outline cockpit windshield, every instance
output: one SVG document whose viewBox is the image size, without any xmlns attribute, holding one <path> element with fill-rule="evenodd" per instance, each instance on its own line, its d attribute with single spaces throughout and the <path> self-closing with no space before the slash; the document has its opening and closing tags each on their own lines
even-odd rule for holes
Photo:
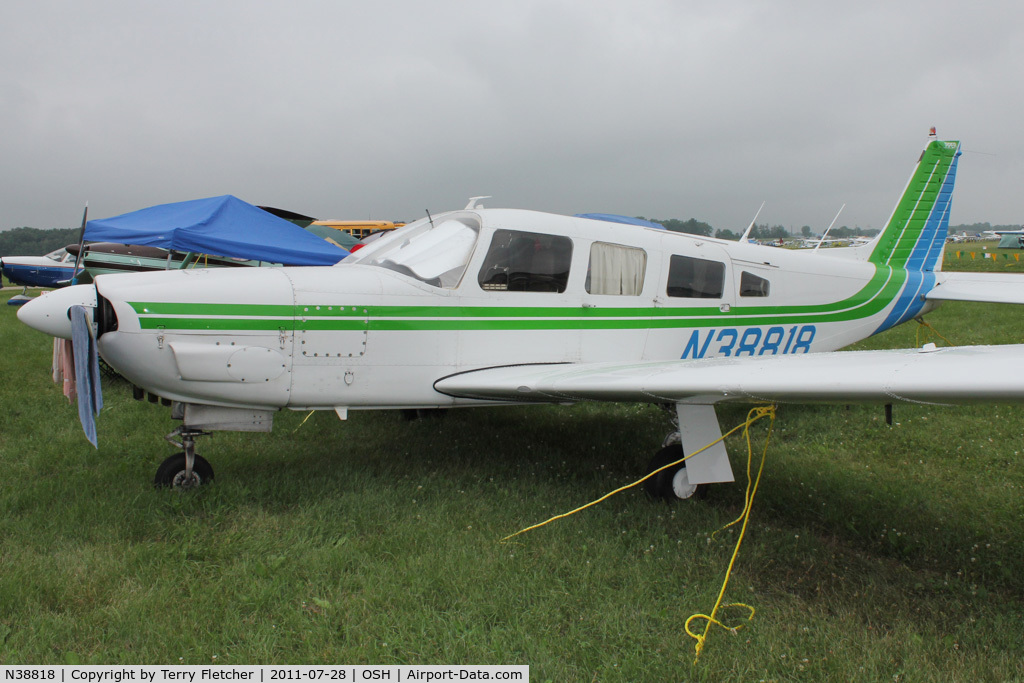
<svg viewBox="0 0 1024 683">
<path fill-rule="evenodd" d="M 418 221 L 396 231 L 365 250 L 365 254 L 356 251 L 357 259 L 346 262 L 378 266 L 408 275 L 430 285 L 443 288 L 454 288 L 459 284 L 478 239 L 479 227 L 472 216 L 460 216 L 451 218 L 441 217 L 435 220 Z"/>
<path fill-rule="evenodd" d="M 68 260 L 73 257 L 63 248 L 56 250 L 51 252 L 45 255 L 46 258 L 59 262 L 69 261 Z"/>
</svg>

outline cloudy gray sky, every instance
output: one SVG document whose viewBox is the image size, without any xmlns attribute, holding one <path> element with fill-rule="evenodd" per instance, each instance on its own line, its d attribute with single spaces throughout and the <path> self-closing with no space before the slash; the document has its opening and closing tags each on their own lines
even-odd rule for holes
<svg viewBox="0 0 1024 683">
<path fill-rule="evenodd" d="M 759 222 L 824 229 L 844 202 L 840 224 L 880 227 L 890 212 L 933 125 L 943 138 L 964 141 L 951 222 L 1022 223 L 1024 211 L 1024 3 L 1015 2 L 792 2 L 645 0 L 394 1 L 124 0 L 8 0 L 0 6 L 0 228 L 74 226 L 88 200 L 92 217 L 106 217 L 161 203 L 226 194 L 323 218 L 409 219 L 463 206 L 470 195 L 495 195 L 488 204 L 566 213 L 595 212 L 706 220 L 717 228 L 742 229 L 766 200 Z"/>
</svg>

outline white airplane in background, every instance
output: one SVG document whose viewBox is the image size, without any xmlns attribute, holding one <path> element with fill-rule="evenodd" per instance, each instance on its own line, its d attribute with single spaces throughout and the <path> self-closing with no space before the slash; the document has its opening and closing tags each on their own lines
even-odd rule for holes
<svg viewBox="0 0 1024 683">
<path fill-rule="evenodd" d="M 949 299 L 1024 303 L 1024 276 L 940 272 L 960 144 L 931 137 L 884 230 L 868 245 L 799 252 L 590 219 L 477 206 L 415 221 L 372 243 L 334 267 L 174 271 L 97 277 L 95 283 L 47 293 L 19 310 L 22 322 L 52 335 L 71 338 L 70 307 L 83 305 L 95 332 L 101 357 L 133 384 L 170 402 L 183 452 L 168 458 L 158 471 L 156 484 L 189 487 L 214 476 L 208 461 L 195 454 L 195 439 L 206 430 L 270 431 L 277 410 L 333 410 L 344 420 L 349 410 L 460 407 L 532 402 L 565 403 L 583 400 L 638 401 L 674 405 L 682 442 L 666 446 L 651 462 L 652 471 L 721 437 L 714 405 L 721 402 L 912 402 L 1021 401 L 1024 382 L 1002 368 L 1024 356 L 1024 346 L 927 348 L 898 351 L 831 352 L 916 317 Z M 648 490 L 665 497 L 688 498 L 699 484 L 734 480 L 725 448 L 721 443 L 658 475 Z"/>
</svg>

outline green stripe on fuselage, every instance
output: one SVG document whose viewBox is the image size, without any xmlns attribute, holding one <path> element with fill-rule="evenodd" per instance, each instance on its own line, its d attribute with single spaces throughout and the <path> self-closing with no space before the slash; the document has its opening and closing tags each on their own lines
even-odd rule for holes
<svg viewBox="0 0 1024 683">
<path fill-rule="evenodd" d="M 597 307 L 449 306 L 373 306 L 331 305 L 309 306 L 238 304 L 135 302 L 130 305 L 139 316 L 141 329 L 170 329 L 224 331 L 281 331 L 405 330 L 409 331 L 456 330 L 658 329 L 704 327 L 723 325 L 748 326 L 788 323 L 814 323 L 850 321 L 875 315 L 889 305 L 899 292 L 906 277 L 905 271 L 878 265 L 871 280 L 856 294 L 836 302 L 798 306 L 733 306 L 727 311 L 720 310 L 719 305 L 674 307 Z"/>
</svg>

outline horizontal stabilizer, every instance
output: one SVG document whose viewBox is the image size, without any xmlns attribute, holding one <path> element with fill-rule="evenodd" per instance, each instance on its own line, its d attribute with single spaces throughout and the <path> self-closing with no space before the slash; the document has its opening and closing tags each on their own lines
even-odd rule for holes
<svg viewBox="0 0 1024 683">
<path fill-rule="evenodd" d="M 998 303 L 1024 304 L 1024 274 L 990 273 L 945 272 L 940 275 L 936 286 L 926 294 L 926 299 L 940 301 L 964 301 Z"/>
<path fill-rule="evenodd" d="M 559 402 L 587 400 L 626 402 L 711 404 L 720 402 L 925 403 L 1024 402 L 1024 383 L 1018 374 L 1005 370 L 1024 361 L 1024 345 L 1012 345 L 939 348 L 930 345 L 920 350 L 849 351 L 781 356 L 638 362 L 508 366 L 467 372 L 436 381 L 435 389 L 450 396 L 488 400 Z"/>
</svg>

